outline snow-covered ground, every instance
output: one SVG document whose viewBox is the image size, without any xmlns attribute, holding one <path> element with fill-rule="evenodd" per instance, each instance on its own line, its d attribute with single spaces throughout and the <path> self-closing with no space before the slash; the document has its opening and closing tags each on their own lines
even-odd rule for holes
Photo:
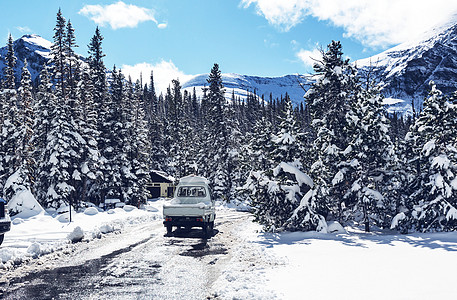
<svg viewBox="0 0 457 300">
<path fill-rule="evenodd" d="M 439 233 L 399 235 L 394 232 L 363 233 L 356 228 L 346 228 L 347 233 L 331 234 L 308 232 L 264 233 L 258 224 L 252 222 L 252 216 L 245 212 L 239 212 L 231 208 L 219 206 L 216 221 L 216 233 L 201 250 L 196 250 L 201 243 L 200 239 L 182 237 L 178 235 L 172 238 L 163 237 L 165 232 L 161 224 L 161 210 L 164 200 L 151 202 L 147 209 L 116 209 L 110 212 L 100 212 L 93 214 L 77 213 L 72 224 L 60 222 L 56 217 L 46 213 L 16 221 L 0 249 L 1 268 L 0 273 L 12 271 L 14 265 L 49 252 L 58 252 L 72 246 L 68 238 L 78 236 L 76 228 L 81 227 L 87 245 L 94 244 L 94 249 L 83 255 L 74 252 L 75 260 L 82 261 L 100 256 L 104 248 L 97 249 L 98 238 L 106 232 L 119 231 L 119 235 L 110 235 L 109 242 L 124 247 L 130 244 L 128 232 L 138 232 L 138 237 L 132 243 L 146 238 L 148 242 L 140 247 L 148 247 L 152 260 L 161 266 L 162 273 L 156 274 L 162 283 L 170 282 L 170 286 L 155 286 L 154 295 L 169 295 L 176 284 L 188 283 L 188 287 L 182 286 L 183 290 L 206 292 L 205 297 L 220 299 L 420 299 L 453 299 L 457 293 L 453 275 L 457 267 L 457 233 Z M 115 266 L 123 265 L 125 270 L 135 269 L 135 263 L 121 261 L 123 256 L 118 256 Z M 196 271 L 203 277 L 195 281 Z M 52 255 L 53 260 L 59 259 L 60 255 Z M 20 268 L 13 272 L 21 275 Z M 199 237 L 198 230 L 191 233 Z M 139 254 L 131 254 L 138 259 Z"/>
<path fill-rule="evenodd" d="M 105 211 L 92 207 L 80 212 L 72 212 L 72 222 L 68 222 L 69 213 L 60 214 L 50 211 L 48 212 L 43 210 L 36 215 L 30 216 L 30 213 L 21 213 L 16 217 L 12 217 L 12 225 L 11 230 L 5 234 L 5 239 L 3 243 L 0 247 L 0 269 L 10 269 L 13 265 L 17 265 L 29 260 L 64 248 L 74 240 L 82 239 L 88 241 L 99 238 L 104 234 L 116 231 L 120 231 L 126 226 L 131 226 L 142 223 L 148 222 L 162 218 L 161 208 L 165 200 L 160 200 L 151 202 L 146 206 L 140 209 L 130 206 L 112 209 Z"/>
<path fill-rule="evenodd" d="M 386 233 L 365 233 L 351 227 L 346 234 L 328 234 L 309 232 L 263 233 L 259 225 L 250 222 L 234 234 L 244 241 L 243 246 L 235 249 L 230 266 L 216 282 L 215 287 L 222 299 L 381 299 L 454 299 L 457 294 L 457 286 L 453 275 L 457 267 L 457 233 L 437 233 L 400 235 L 394 232 Z"/>
</svg>

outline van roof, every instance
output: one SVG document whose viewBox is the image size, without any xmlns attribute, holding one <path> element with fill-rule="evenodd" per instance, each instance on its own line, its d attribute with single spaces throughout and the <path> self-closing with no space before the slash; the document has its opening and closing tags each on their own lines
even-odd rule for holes
<svg viewBox="0 0 457 300">
<path fill-rule="evenodd" d="M 179 184 L 186 184 L 193 183 L 191 184 L 202 183 L 208 185 L 209 183 L 209 182 L 206 178 L 194 175 L 190 175 L 188 176 L 182 177 L 179 182 Z"/>
</svg>

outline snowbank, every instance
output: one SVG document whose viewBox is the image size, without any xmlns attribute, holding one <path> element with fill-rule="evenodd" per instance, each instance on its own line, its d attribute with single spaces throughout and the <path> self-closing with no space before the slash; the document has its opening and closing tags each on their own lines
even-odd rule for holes
<svg viewBox="0 0 457 300">
<path fill-rule="evenodd" d="M 21 191 L 17 191 L 13 197 L 8 204 L 8 208 L 10 211 L 15 213 L 15 217 L 24 219 L 28 218 L 44 213 L 44 210 L 29 190 L 23 190 Z"/>
<path fill-rule="evenodd" d="M 121 230 L 126 226 L 148 222 L 158 219 L 162 217 L 161 213 L 164 200 L 155 201 L 147 204 L 148 209 L 138 209 L 134 207 L 122 208 L 118 208 L 108 211 L 98 211 L 95 207 L 88 208 L 82 212 L 74 212 L 72 209 L 72 222 L 68 223 L 69 217 L 69 212 L 59 213 L 55 211 L 45 211 L 42 209 L 32 209 L 24 210 L 24 213 L 12 217 L 12 225 L 11 230 L 5 234 L 5 239 L 3 243 L 0 247 L 0 269 L 9 269 L 26 261 L 59 250 L 63 249 L 73 242 L 101 238 L 103 234 Z M 24 194 L 21 199 L 28 199 L 24 203 L 23 207 L 29 207 L 32 202 L 30 195 Z M 31 214 L 36 211 L 40 212 L 37 214 Z"/>
</svg>

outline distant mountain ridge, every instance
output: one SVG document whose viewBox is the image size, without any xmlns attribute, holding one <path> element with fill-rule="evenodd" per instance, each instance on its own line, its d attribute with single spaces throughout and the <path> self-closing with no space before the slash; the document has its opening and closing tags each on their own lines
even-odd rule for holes
<svg viewBox="0 0 457 300">
<path fill-rule="evenodd" d="M 355 63 L 358 67 L 365 68 L 373 67 L 373 72 L 384 85 L 383 93 L 387 97 L 405 100 L 396 104 L 392 109 L 400 111 L 411 111 L 411 101 L 414 101 L 416 108 L 422 105 L 422 101 L 428 94 L 430 88 L 429 83 L 432 79 L 441 91 L 446 94 L 452 93 L 457 90 L 457 16 L 454 19 L 427 32 L 421 37 L 414 41 L 406 42 L 372 57 L 356 61 Z"/>
<path fill-rule="evenodd" d="M 41 71 L 43 66 L 50 58 L 51 49 L 52 43 L 41 37 L 38 35 L 32 34 L 30 35 L 25 35 L 13 42 L 13 47 L 17 60 L 15 70 L 17 80 L 19 80 L 24 63 L 24 59 L 27 59 L 28 67 L 32 77 L 35 81 Z M 5 46 L 0 49 L 0 72 L 2 76 L 5 65 L 4 59 L 7 53 L 7 47 Z"/>
<path fill-rule="evenodd" d="M 298 75 L 287 75 L 279 77 L 265 77 L 242 75 L 231 73 L 226 74 L 222 74 L 222 80 L 225 90 L 225 95 L 227 99 L 231 99 L 233 92 L 237 98 L 245 99 L 248 93 L 254 93 L 260 97 L 264 96 L 264 100 L 268 101 L 271 93 L 272 99 L 283 97 L 288 94 L 294 104 L 298 104 L 303 101 L 304 91 L 298 83 L 304 80 Z M 207 85 L 208 74 L 200 74 L 183 83 L 182 87 L 189 92 L 191 92 L 195 86 L 197 96 L 202 96 L 203 94 L 202 88 Z"/>
<path fill-rule="evenodd" d="M 457 90 L 457 15 L 454 19 L 429 31 L 416 40 L 399 45 L 372 57 L 355 61 L 355 65 L 360 68 L 372 68 L 374 74 L 384 86 L 385 102 L 389 107 L 389 112 L 411 113 L 411 101 L 415 103 L 416 108 L 420 107 L 429 90 L 429 81 L 433 80 L 444 93 L 450 93 Z M 262 77 L 229 73 L 221 75 L 226 92 L 226 98 L 230 99 L 233 93 L 238 97 L 244 99 L 249 92 L 262 96 L 268 101 L 271 93 L 273 98 L 278 98 L 288 93 L 294 104 L 302 103 L 304 92 L 298 81 L 308 84 L 300 75 L 287 75 L 279 77 Z M 44 63 L 49 61 L 52 43 L 37 35 L 24 35 L 24 36 L 14 42 L 15 54 L 18 60 L 15 70 L 18 79 L 19 78 L 24 59 L 27 59 L 33 81 L 37 78 Z M 207 83 L 208 74 L 194 75 L 190 80 L 182 83 L 183 89 L 192 93 L 194 87 L 198 96 L 202 96 L 202 89 Z M 5 66 L 4 59 L 7 50 L 6 46 L 0 49 L 0 74 Z"/>
</svg>

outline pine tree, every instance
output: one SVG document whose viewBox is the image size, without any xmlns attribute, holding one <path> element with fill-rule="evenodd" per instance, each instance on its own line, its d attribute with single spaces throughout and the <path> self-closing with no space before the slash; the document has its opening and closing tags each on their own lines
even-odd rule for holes
<svg viewBox="0 0 457 300">
<path fill-rule="evenodd" d="M 65 38 L 64 36 L 64 41 L 65 65 L 65 72 L 67 75 L 67 80 L 68 84 L 67 86 L 68 90 L 67 94 L 68 94 L 71 100 L 76 98 L 75 94 L 76 88 L 77 83 L 75 79 L 75 69 L 78 63 L 77 58 L 73 49 L 74 47 L 78 47 L 76 44 L 74 31 L 75 31 L 69 19 L 66 26 Z"/>
<path fill-rule="evenodd" d="M 56 98 L 53 92 L 53 85 L 48 71 L 50 68 L 45 65 L 40 74 L 40 83 L 36 97 L 36 102 L 34 106 L 34 112 L 36 120 L 34 124 L 34 134 L 32 139 L 35 149 L 33 156 L 37 164 L 35 187 L 35 196 L 42 206 L 47 206 L 47 198 L 46 194 L 49 186 L 49 181 L 50 167 L 45 160 L 46 149 L 48 141 L 48 137 L 51 131 L 51 123 L 53 118 L 54 108 L 56 104 Z"/>
<path fill-rule="evenodd" d="M 76 96 L 76 105 L 79 109 L 75 121 L 80 134 L 82 138 L 81 160 L 79 166 L 79 171 L 81 179 L 78 188 L 78 192 L 82 201 L 86 201 L 86 199 L 90 199 L 96 203 L 99 192 L 101 177 L 101 157 L 97 142 L 99 138 L 100 134 L 97 127 L 98 118 L 98 114 L 94 100 L 94 89 L 91 69 L 84 66 L 79 71 L 80 75 L 80 79 L 77 84 L 75 92 Z"/>
<path fill-rule="evenodd" d="M 308 91 L 305 96 L 310 113 L 316 138 L 313 143 L 312 147 L 316 152 L 316 158 L 311 167 L 311 173 L 316 185 L 315 200 L 319 207 L 318 211 L 329 220 L 345 221 L 348 213 L 347 207 L 353 206 L 353 199 L 347 197 L 354 179 L 354 167 L 345 155 L 351 150 L 350 146 L 354 133 L 350 121 L 355 117 L 350 105 L 354 99 L 354 84 L 355 72 L 348 60 L 344 60 L 340 42 L 333 41 L 328 46 L 328 51 L 322 53 L 323 59 L 314 65 L 316 80 Z"/>
<path fill-rule="evenodd" d="M 230 181 L 228 160 L 229 162 L 229 135 L 226 120 L 226 101 L 224 95 L 225 91 L 222 84 L 222 79 L 218 64 L 215 63 L 207 80 L 209 86 L 204 101 L 206 106 L 205 111 L 206 135 L 200 155 L 200 159 L 199 166 L 207 170 L 204 173 L 210 182 L 216 199 L 221 199 L 228 200 L 229 193 L 232 185 Z"/>
<path fill-rule="evenodd" d="M 165 145 L 165 118 L 166 118 L 163 107 L 163 97 L 161 96 L 157 98 L 155 92 L 153 74 L 151 73 L 148 96 L 145 101 L 146 111 L 146 118 L 148 125 L 148 137 L 151 142 L 149 157 L 150 157 L 150 166 L 152 169 L 164 171 L 166 170 L 167 160 L 167 155 Z M 147 113 L 149 106 L 150 112 Z"/>
<path fill-rule="evenodd" d="M 138 80 L 135 85 L 135 90 L 132 104 L 133 120 L 131 143 L 131 152 L 132 172 L 135 176 L 135 180 L 131 181 L 132 196 L 131 200 L 131 204 L 138 205 L 146 202 L 148 196 L 148 192 L 146 188 L 146 183 L 149 182 L 150 160 L 149 156 L 151 144 L 148 138 L 148 129 L 145 111 L 145 104 L 142 100 L 141 93 L 141 85 Z"/>
<path fill-rule="evenodd" d="M 350 158 L 356 174 L 352 183 L 350 192 L 355 199 L 353 213 L 357 221 L 363 221 L 366 232 L 370 231 L 370 222 L 377 226 L 388 227 L 390 223 L 395 207 L 392 207 L 394 188 L 399 185 L 394 171 L 397 158 L 389 135 L 390 125 L 385 113 L 382 102 L 383 98 L 380 91 L 380 86 L 376 85 L 367 73 L 365 87 L 360 84 L 356 87 L 356 101 L 353 102 L 355 115 L 350 124 L 354 127 L 355 134 L 349 151 L 345 155 Z"/>
<path fill-rule="evenodd" d="M 19 165 L 16 154 L 19 147 L 19 142 L 15 135 L 18 127 L 20 126 L 20 113 L 17 105 L 18 97 L 15 87 L 15 83 L 14 68 L 16 64 L 16 58 L 14 53 L 13 40 L 11 35 L 9 35 L 6 58 L 6 65 L 4 70 L 5 78 L 5 87 L 2 94 L 4 100 L 3 105 L 3 119 L 1 136 L 2 134 L 2 172 L 0 178 L 1 182 L 0 184 L 2 196 L 3 195 L 6 181 L 17 169 Z"/>
<path fill-rule="evenodd" d="M 264 226 L 266 230 L 272 231 L 291 230 L 320 230 L 326 227 L 325 219 L 316 212 L 316 207 L 312 201 L 313 183 L 310 177 L 304 173 L 300 159 L 303 154 L 299 136 L 299 129 L 296 123 L 290 98 L 286 97 L 283 115 L 280 119 L 277 133 L 271 137 L 270 144 L 266 148 L 270 150 L 269 155 L 271 164 L 266 170 L 252 171 L 246 187 L 251 189 L 253 193 L 253 203 L 255 220 Z"/>
<path fill-rule="evenodd" d="M 414 229 L 422 231 L 437 230 L 457 230 L 457 197 L 455 191 L 457 184 L 457 159 L 455 119 L 456 113 L 455 108 L 441 92 L 436 87 L 432 81 L 430 95 L 424 102 L 424 108 L 415 122 L 407 136 L 409 143 L 412 147 L 414 156 L 412 160 L 415 164 L 416 168 L 417 183 L 412 185 L 418 189 L 411 189 L 405 211 L 398 214 L 392 222 L 392 227 Z"/>
<path fill-rule="evenodd" d="M 103 60 L 104 55 L 102 45 L 103 38 L 98 27 L 97 27 L 93 37 L 92 37 L 88 46 L 88 59 L 93 89 L 92 97 L 94 107 L 97 113 L 97 126 L 98 136 L 96 140 L 100 155 L 98 163 L 98 169 L 99 173 L 97 176 L 99 184 L 90 188 L 89 193 L 94 196 L 98 194 L 103 197 L 104 193 L 109 185 L 106 181 L 109 175 L 109 166 L 106 165 L 107 159 L 105 155 L 110 152 L 108 148 L 109 146 L 109 139 L 111 135 L 109 124 L 107 121 L 110 103 L 110 98 L 108 95 L 108 89 L 106 79 L 106 69 Z"/>
<path fill-rule="evenodd" d="M 31 76 L 28 67 L 27 61 L 25 59 L 21 74 L 21 80 L 19 90 L 19 95 L 18 99 L 20 104 L 18 112 L 19 121 L 16 127 L 15 137 L 17 146 L 14 155 L 11 159 L 13 162 L 10 176 L 7 181 L 4 188 L 4 193 L 7 199 L 11 199 L 18 192 L 29 189 L 33 186 L 34 178 L 35 162 L 33 158 L 33 148 L 32 139 L 34 118 L 32 104 L 33 98 L 32 91 Z"/>
<path fill-rule="evenodd" d="M 54 68 L 52 73 L 54 82 L 56 86 L 57 96 L 65 99 L 66 93 L 66 88 L 67 88 L 65 84 L 66 80 L 65 76 L 66 72 L 66 54 L 67 46 L 65 42 L 66 38 L 66 21 L 61 12 L 60 8 L 58 9 L 56 25 L 54 29 L 53 44 L 51 48 L 51 61 L 50 65 Z"/>
<path fill-rule="evenodd" d="M 74 196 L 76 181 L 81 180 L 79 172 L 79 164 L 81 157 L 80 153 L 82 137 L 75 130 L 74 125 L 71 121 L 70 101 L 58 101 L 60 97 L 57 97 L 52 113 L 51 130 L 48 135 L 46 148 L 43 155 L 42 176 L 47 176 L 48 186 L 46 190 L 46 202 L 45 206 L 57 209 L 67 205 L 78 207 L 79 203 L 74 200 L 79 200 Z"/>
<path fill-rule="evenodd" d="M 10 89 L 11 90 L 15 88 L 15 81 L 16 83 L 14 71 L 17 59 L 15 56 L 13 39 L 11 34 L 9 34 L 7 45 L 7 53 L 5 59 L 5 66 L 3 74 L 4 74 L 5 79 L 5 83 L 4 85 L 6 89 Z"/>
<path fill-rule="evenodd" d="M 81 111 L 75 95 L 76 88 L 76 79 L 72 63 L 76 63 L 72 48 L 74 45 L 74 34 L 70 21 L 67 26 L 59 8 L 56 25 L 54 29 L 54 43 L 51 48 L 51 62 L 53 69 L 52 73 L 55 85 L 55 92 L 56 98 L 55 105 L 52 112 L 51 129 L 47 137 L 47 145 L 43 155 L 44 164 L 42 167 L 44 174 L 48 173 L 49 178 L 47 182 L 45 206 L 58 209 L 62 206 L 70 206 L 79 207 L 80 203 L 80 198 L 76 196 L 77 187 L 81 181 L 80 165 L 81 163 L 81 151 L 85 142 L 80 133 L 79 126 L 76 120 Z"/>
</svg>

